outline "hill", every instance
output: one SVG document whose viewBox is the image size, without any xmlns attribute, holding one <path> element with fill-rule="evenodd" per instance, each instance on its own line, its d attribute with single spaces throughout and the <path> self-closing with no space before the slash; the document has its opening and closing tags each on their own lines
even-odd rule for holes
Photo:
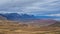
<svg viewBox="0 0 60 34">
<path fill-rule="evenodd" d="M 0 14 L 0 20 L 7 20 L 7 18 Z"/>
<path fill-rule="evenodd" d="M 50 25 L 50 26 L 55 27 L 60 27 L 60 22 L 58 21 L 55 23 Z"/>
</svg>

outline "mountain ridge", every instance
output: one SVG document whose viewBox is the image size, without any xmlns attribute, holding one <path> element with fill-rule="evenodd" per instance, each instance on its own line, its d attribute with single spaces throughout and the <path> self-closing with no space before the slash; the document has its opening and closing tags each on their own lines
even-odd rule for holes
<svg viewBox="0 0 60 34">
<path fill-rule="evenodd" d="M 35 16 L 33 15 L 23 14 L 11 13 L 7 13 L 5 14 L 0 14 L 0 16 L 6 17 L 8 21 L 9 20 L 15 20 L 26 19 L 35 19 Z"/>
<path fill-rule="evenodd" d="M 33 25 L 44 26 L 46 26 L 51 25 L 51 27 L 53 23 L 54 25 L 57 21 L 56 20 L 48 19 L 41 19 L 35 18 L 37 17 L 33 15 L 23 14 L 22 15 L 15 13 L 11 13 L 7 14 L 0 14 L 0 17 L 3 18 L 3 20 L 7 20 L 20 22 L 21 23 L 25 23 Z M 2 16 L 3 17 L 1 17 L 1 16 Z"/>
</svg>

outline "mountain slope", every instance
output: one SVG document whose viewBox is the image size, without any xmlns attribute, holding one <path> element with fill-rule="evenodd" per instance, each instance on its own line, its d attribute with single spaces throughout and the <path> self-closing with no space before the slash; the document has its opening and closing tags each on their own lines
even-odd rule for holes
<svg viewBox="0 0 60 34">
<path fill-rule="evenodd" d="M 48 26 L 59 27 L 60 27 L 60 22 L 56 21 L 58 22 L 55 23 Z"/>
<path fill-rule="evenodd" d="M 35 25 L 38 26 L 36 25 L 41 26 L 46 26 L 56 23 L 56 21 L 55 20 L 47 19 L 39 19 L 37 20 L 33 20 L 26 23 L 28 23 L 34 25 Z"/>
<path fill-rule="evenodd" d="M 0 20 L 7 20 L 7 19 L 4 15 L 0 14 Z"/>
</svg>

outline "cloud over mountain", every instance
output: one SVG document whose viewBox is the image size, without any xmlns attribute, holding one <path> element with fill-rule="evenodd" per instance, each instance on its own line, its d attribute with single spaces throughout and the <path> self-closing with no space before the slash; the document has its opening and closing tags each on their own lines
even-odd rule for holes
<svg viewBox="0 0 60 34">
<path fill-rule="evenodd" d="M 0 0 L 0 13 L 4 13 L 8 12 L 8 13 L 12 12 L 15 13 L 13 12 L 18 13 L 25 13 L 29 14 L 40 15 L 38 16 L 42 15 L 44 16 L 47 15 L 51 15 L 49 16 L 56 14 L 54 15 L 59 14 L 60 14 L 60 0 Z"/>
</svg>

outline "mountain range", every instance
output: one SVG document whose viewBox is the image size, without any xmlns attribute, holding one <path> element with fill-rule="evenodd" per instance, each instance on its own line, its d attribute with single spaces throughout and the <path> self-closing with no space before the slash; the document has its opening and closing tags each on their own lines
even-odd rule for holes
<svg viewBox="0 0 60 34">
<path fill-rule="evenodd" d="M 11 13 L 7 13 L 5 14 L 0 14 L 0 20 L 8 20 L 15 21 L 19 21 L 19 23 L 25 23 L 36 26 L 46 26 L 50 25 L 51 26 L 55 25 L 56 26 L 60 26 L 60 25 L 57 24 L 60 24 L 60 22 L 55 20 L 49 19 L 42 19 L 43 17 L 41 19 L 36 16 L 33 15 L 23 14 Z M 47 18 L 46 16 L 45 18 Z M 40 16 L 39 15 L 39 17 L 40 17 Z M 49 17 L 48 16 L 48 18 L 49 18 Z"/>
<path fill-rule="evenodd" d="M 4 14 L 0 14 L 0 16 L 2 16 L 6 18 L 8 19 L 6 20 L 22 20 L 26 19 L 24 20 L 29 19 L 29 20 L 32 19 L 51 19 L 58 18 L 60 17 L 52 16 L 37 16 L 28 14 L 24 14 L 12 13 L 6 13 Z"/>
<path fill-rule="evenodd" d="M 0 14 L 0 16 L 2 16 L 6 18 L 8 19 L 6 20 L 18 20 L 16 21 L 20 20 L 29 19 L 33 19 L 37 18 L 33 15 L 24 14 L 12 13 L 8 13 L 4 14 Z"/>
</svg>

